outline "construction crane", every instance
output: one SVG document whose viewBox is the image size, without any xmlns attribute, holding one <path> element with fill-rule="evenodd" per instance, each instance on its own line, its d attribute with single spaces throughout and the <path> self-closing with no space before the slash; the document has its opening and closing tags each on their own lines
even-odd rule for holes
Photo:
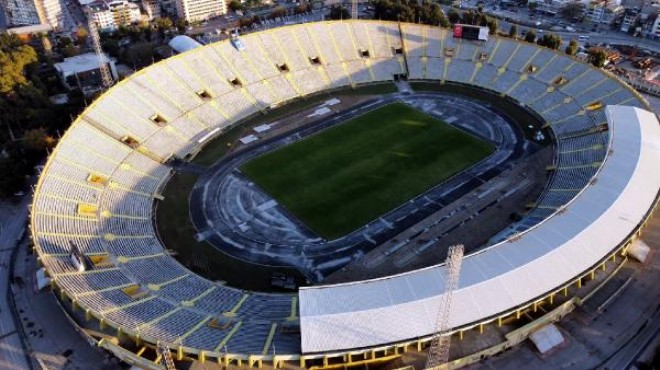
<svg viewBox="0 0 660 370">
<path fill-rule="evenodd" d="M 351 17 L 353 19 L 358 19 L 358 0 L 352 0 Z"/>
<path fill-rule="evenodd" d="M 92 39 L 93 47 L 98 59 L 100 74 L 101 72 L 102 83 L 103 89 L 107 89 L 111 87 L 113 83 L 113 80 L 108 66 L 105 62 L 105 60 L 101 46 L 98 30 L 96 23 L 93 19 L 91 12 L 87 13 L 89 33 Z"/>
<path fill-rule="evenodd" d="M 158 353 L 159 351 L 162 356 L 163 361 L 164 359 L 166 369 L 169 370 L 176 370 L 171 354 L 169 347 L 163 344 L 159 343 L 158 342 L 157 347 Z"/>
<path fill-rule="evenodd" d="M 448 362 L 449 357 L 450 337 L 446 334 L 451 330 L 450 323 L 451 309 L 453 293 L 458 287 L 458 283 L 464 250 L 464 245 L 456 245 L 449 248 L 446 261 L 445 278 L 445 289 L 439 309 L 434 332 L 436 333 L 432 340 L 426 365 L 427 369 L 439 366 Z"/>
</svg>

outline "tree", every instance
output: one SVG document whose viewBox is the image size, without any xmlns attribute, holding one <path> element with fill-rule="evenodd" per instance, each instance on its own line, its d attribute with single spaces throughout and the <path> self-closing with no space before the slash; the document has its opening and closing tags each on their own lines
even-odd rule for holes
<svg viewBox="0 0 660 370">
<path fill-rule="evenodd" d="M 463 24 L 477 25 L 481 23 L 482 16 L 481 13 L 475 12 L 471 10 L 469 10 L 463 14 L 461 19 Z"/>
<path fill-rule="evenodd" d="M 559 11 L 559 15 L 563 18 L 568 20 L 579 19 L 581 18 L 585 10 L 585 5 L 580 2 L 571 2 L 562 7 Z"/>
<path fill-rule="evenodd" d="M 186 29 L 186 28 L 188 24 L 186 20 L 182 18 L 181 18 L 177 20 L 176 25 L 177 29 L 179 33 L 185 33 Z"/>
<path fill-rule="evenodd" d="M 157 18 L 155 21 L 156 26 L 159 31 L 163 32 L 171 29 L 174 25 L 173 21 L 170 18 L 166 17 L 160 17 L 162 18 Z"/>
<path fill-rule="evenodd" d="M 556 50 L 561 46 L 561 37 L 555 34 L 546 34 L 537 40 L 537 44 L 543 46 L 547 47 L 551 49 Z"/>
<path fill-rule="evenodd" d="M 534 11 L 538 8 L 538 4 L 535 2 L 531 2 L 527 4 L 530 11 Z"/>
<path fill-rule="evenodd" d="M 497 34 L 498 26 L 498 21 L 496 18 L 486 17 L 486 25 L 488 26 L 490 35 L 494 35 Z"/>
<path fill-rule="evenodd" d="M 239 19 L 238 24 L 239 22 L 239 27 L 249 27 L 253 25 L 257 20 L 257 18 L 255 17 L 243 17 Z"/>
<path fill-rule="evenodd" d="M 451 9 L 448 14 L 447 17 L 449 22 L 452 24 L 460 23 L 461 19 L 461 17 L 459 13 L 456 10 L 452 9 Z"/>
<path fill-rule="evenodd" d="M 153 45 L 147 42 L 141 42 L 130 45 L 123 54 L 123 56 L 121 59 L 123 63 L 134 67 L 135 69 L 139 69 L 148 65 L 152 64 L 154 60 L 154 50 Z"/>
<path fill-rule="evenodd" d="M 565 52 L 567 54 L 573 56 L 577 53 L 578 49 L 578 44 L 576 40 L 571 40 L 568 46 L 566 47 Z"/>
<path fill-rule="evenodd" d="M 329 18 L 332 19 L 350 19 L 350 14 L 347 8 L 337 4 L 332 6 L 331 5 Z"/>
<path fill-rule="evenodd" d="M 294 9 L 294 14 L 303 14 L 308 12 L 312 10 L 312 6 L 311 3 L 304 3 L 297 5 Z"/>
<path fill-rule="evenodd" d="M 270 19 L 274 19 L 276 18 L 285 16 L 287 13 L 286 9 L 282 6 L 277 6 L 270 12 L 268 18 Z"/>
<path fill-rule="evenodd" d="M 525 41 L 527 42 L 534 43 L 536 39 L 536 32 L 533 30 L 528 30 L 526 34 L 525 35 Z"/>
<path fill-rule="evenodd" d="M 243 4 L 238 0 L 231 0 L 228 5 L 228 8 L 232 10 L 233 11 L 239 11 L 243 9 Z"/>
<path fill-rule="evenodd" d="M 68 45 L 62 50 L 62 54 L 66 57 L 72 57 L 79 54 L 79 50 L 76 46 L 72 45 Z"/>
<path fill-rule="evenodd" d="M 517 26 L 518 25 L 512 24 L 509 30 L 509 32 L 508 36 L 512 38 L 513 38 L 517 37 L 518 31 Z"/>
<path fill-rule="evenodd" d="M 593 65 L 598 68 L 602 68 L 605 64 L 607 60 L 607 54 L 603 49 L 597 48 L 592 48 L 589 52 L 588 61 Z"/>
<path fill-rule="evenodd" d="M 11 35 L 4 33 L 0 33 L 0 93 L 9 93 L 16 87 L 20 85 L 24 85 L 28 83 L 25 74 L 26 67 L 33 63 L 37 62 L 37 55 L 34 49 L 27 45 L 23 45 L 16 35 Z"/>
<path fill-rule="evenodd" d="M 48 134 L 45 128 L 39 127 L 40 128 L 30 129 L 25 131 L 22 142 L 23 146 L 28 150 L 36 152 L 40 152 L 45 154 L 45 149 L 52 149 L 56 143 L 56 139 Z"/>
<path fill-rule="evenodd" d="M 102 41 L 102 49 L 107 53 L 114 57 L 119 57 L 120 48 L 119 43 L 116 39 L 112 38 L 107 38 Z"/>
<path fill-rule="evenodd" d="M 438 25 L 444 28 L 450 27 L 450 23 L 441 8 L 436 2 L 431 5 L 431 11 L 428 24 L 436 26 Z"/>
<path fill-rule="evenodd" d="M 83 46 L 87 44 L 87 38 L 89 34 L 87 30 L 83 27 L 79 27 L 76 31 L 76 34 L 77 44 Z"/>
</svg>

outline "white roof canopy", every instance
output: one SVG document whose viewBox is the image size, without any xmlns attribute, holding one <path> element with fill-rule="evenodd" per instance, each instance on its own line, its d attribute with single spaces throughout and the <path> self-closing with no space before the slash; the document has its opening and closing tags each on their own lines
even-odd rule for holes
<svg viewBox="0 0 660 370">
<path fill-rule="evenodd" d="M 503 242 L 466 257 L 463 262 L 458 290 L 454 294 L 451 321 L 451 327 L 465 326 L 503 313 L 534 300 L 564 285 L 602 260 L 635 230 L 655 201 L 660 185 L 660 172 L 656 169 L 660 161 L 660 128 L 655 114 L 638 108 L 623 106 L 607 106 L 606 113 L 610 134 L 610 152 L 592 184 L 587 187 L 563 210 L 513 240 Z M 433 267 L 379 279 L 335 285 L 301 288 L 299 292 L 302 346 L 303 353 L 339 351 L 384 345 L 432 335 L 444 284 L 444 266 Z"/>
</svg>

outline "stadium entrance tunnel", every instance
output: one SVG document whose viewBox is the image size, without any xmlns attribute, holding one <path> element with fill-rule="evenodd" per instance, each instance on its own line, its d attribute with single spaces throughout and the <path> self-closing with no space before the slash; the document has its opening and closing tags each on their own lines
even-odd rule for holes
<svg viewBox="0 0 660 370">
<path fill-rule="evenodd" d="M 264 138 L 244 146 L 217 162 L 199 177 L 190 195 L 190 214 L 196 229 L 196 240 L 209 243 L 222 252 L 246 263 L 273 267 L 282 266 L 297 268 L 310 282 L 320 282 L 349 264 L 354 271 L 357 262 L 375 249 L 394 242 L 378 259 L 408 249 L 417 254 L 434 249 L 442 249 L 432 260 L 407 257 L 407 261 L 396 266 L 377 268 L 372 264 L 369 274 L 381 275 L 420 267 L 420 259 L 428 266 L 444 259 L 444 239 L 465 234 L 464 224 L 478 218 L 478 223 L 487 222 L 485 216 L 497 215 L 506 222 L 484 227 L 479 238 L 468 242 L 470 251 L 476 250 L 507 225 L 510 214 L 524 211 L 520 204 L 512 204 L 502 190 L 493 197 L 483 192 L 492 182 L 500 187 L 520 174 L 514 167 L 526 168 L 534 155 L 550 143 L 548 139 L 526 140 L 529 127 L 535 127 L 538 133 L 542 124 L 521 113 L 512 113 L 511 105 L 496 105 L 500 98 L 495 96 L 490 102 L 483 99 L 484 91 L 478 93 L 482 100 L 473 99 L 464 89 L 451 92 L 422 91 L 411 95 L 396 94 L 368 100 L 350 108 Z M 419 191 L 382 211 L 338 234 L 333 229 L 328 236 L 315 231 L 327 226 L 318 220 L 319 214 L 338 207 L 321 198 L 333 198 L 334 202 L 363 201 L 367 194 L 358 199 L 336 197 L 334 193 L 344 188 L 331 185 L 334 173 L 346 170 L 332 165 L 342 161 L 363 171 L 343 184 L 349 186 L 367 176 L 411 187 L 390 172 L 386 176 L 371 169 L 360 168 L 361 157 L 352 157 L 354 151 L 370 153 L 368 159 L 383 154 L 404 157 L 414 155 L 400 150 L 406 136 L 396 136 L 394 145 L 377 149 L 380 142 L 372 140 L 385 132 L 385 122 L 394 115 L 398 121 L 395 125 L 414 131 L 427 120 L 435 127 L 447 127 L 424 146 L 432 148 L 423 153 L 430 156 L 429 163 L 449 167 L 449 173 L 432 175 L 440 178 L 436 183 L 422 184 Z M 545 184 L 544 172 L 540 170 L 525 184 L 536 190 L 523 189 L 527 194 L 524 201 L 534 201 Z M 544 168 L 553 160 L 549 150 L 545 150 L 532 161 L 537 167 Z M 477 190 L 485 194 L 473 201 L 469 211 L 457 205 Z M 334 172 L 326 175 L 315 173 L 309 187 L 310 176 L 303 172 L 316 169 L 324 165 Z M 449 225 L 447 217 L 463 213 L 463 224 Z M 402 240 L 396 239 L 413 227 L 428 224 Z M 311 214 L 297 211 L 301 201 L 294 198 L 307 195 L 302 202 Z M 434 140 L 440 141 L 449 135 L 459 135 L 441 145 L 434 146 Z M 476 159 L 452 166 L 448 161 L 462 161 L 466 155 Z M 318 193 L 303 194 L 313 187 L 319 188 Z M 354 130 L 349 125 L 374 125 Z M 459 146 L 459 158 L 451 150 L 452 146 Z M 370 122 L 353 124 L 354 120 L 365 118 Z M 296 167 L 298 162 L 306 164 L 307 168 Z M 410 119 L 422 115 L 420 122 Z M 479 156 L 479 150 L 486 150 L 483 157 Z M 408 173 L 408 181 L 417 173 Z M 350 150 L 341 146 L 347 141 Z M 359 142 L 362 134 L 367 142 Z M 351 154 L 342 159 L 345 151 Z M 347 217 L 340 211 L 339 217 Z"/>
</svg>

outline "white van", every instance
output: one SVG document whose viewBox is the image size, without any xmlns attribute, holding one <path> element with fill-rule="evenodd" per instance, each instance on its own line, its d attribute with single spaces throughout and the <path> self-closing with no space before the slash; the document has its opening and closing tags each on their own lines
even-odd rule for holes
<svg viewBox="0 0 660 370">
<path fill-rule="evenodd" d="M 578 35 L 578 40 L 581 41 L 585 41 L 589 40 L 589 36 L 584 35 L 580 35 L 579 37 Z"/>
</svg>

